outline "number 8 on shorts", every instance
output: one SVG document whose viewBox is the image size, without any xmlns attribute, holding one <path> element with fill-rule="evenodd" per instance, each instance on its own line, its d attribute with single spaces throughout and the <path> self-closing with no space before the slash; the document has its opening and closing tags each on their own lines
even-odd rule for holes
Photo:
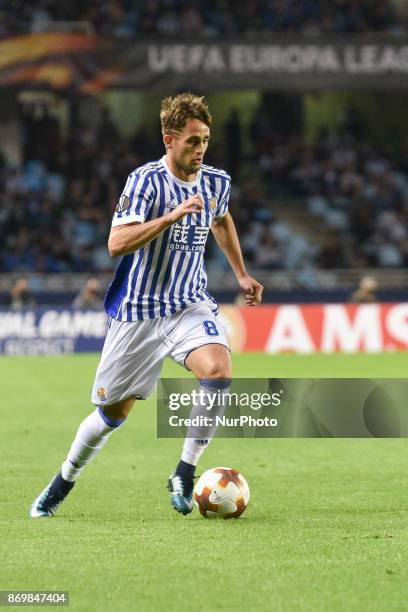
<svg viewBox="0 0 408 612">
<path fill-rule="evenodd" d="M 203 326 L 205 330 L 205 333 L 210 336 L 217 336 L 220 334 L 219 333 L 216 326 L 214 322 L 210 320 L 207 320 L 203 321 Z"/>
</svg>

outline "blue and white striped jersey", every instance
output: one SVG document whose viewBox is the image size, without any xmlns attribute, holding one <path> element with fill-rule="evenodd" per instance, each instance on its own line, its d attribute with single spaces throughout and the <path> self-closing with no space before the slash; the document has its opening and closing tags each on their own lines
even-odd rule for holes
<svg viewBox="0 0 408 612">
<path fill-rule="evenodd" d="M 205 205 L 205 210 L 199 213 L 189 214 L 171 226 L 144 247 L 134 253 L 123 256 L 106 296 L 105 305 L 107 313 L 113 318 L 126 321 L 152 319 L 169 315 L 193 303 L 208 301 L 213 304 L 213 311 L 217 309 L 216 302 L 206 289 L 207 279 L 204 263 L 204 250 L 211 223 L 214 217 L 224 216 L 228 209 L 231 179 L 227 173 L 203 164 L 194 182 L 183 182 L 169 171 L 165 157 L 138 168 L 130 174 L 113 217 L 112 227 L 137 221 L 145 222 L 162 216 L 193 195 L 198 193 Z"/>
</svg>

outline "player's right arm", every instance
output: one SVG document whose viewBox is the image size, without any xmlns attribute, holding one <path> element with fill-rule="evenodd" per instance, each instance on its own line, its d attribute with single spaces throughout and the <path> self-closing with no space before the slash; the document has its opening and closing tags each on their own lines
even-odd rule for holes
<svg viewBox="0 0 408 612">
<path fill-rule="evenodd" d="M 135 221 L 112 227 L 108 241 L 108 249 L 111 256 L 122 256 L 136 251 L 150 242 L 169 227 L 190 213 L 200 212 L 204 207 L 202 200 L 197 196 L 193 196 L 182 203 L 169 213 L 155 219 L 145 222 Z"/>
</svg>

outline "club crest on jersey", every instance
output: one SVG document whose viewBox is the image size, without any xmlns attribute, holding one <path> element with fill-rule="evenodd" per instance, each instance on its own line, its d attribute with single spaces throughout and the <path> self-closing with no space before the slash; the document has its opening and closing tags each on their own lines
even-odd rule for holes
<svg viewBox="0 0 408 612">
<path fill-rule="evenodd" d="M 209 207 L 211 211 L 215 210 L 216 206 L 216 198 L 214 197 L 210 200 L 209 205 Z"/>
<path fill-rule="evenodd" d="M 106 401 L 106 395 L 105 388 L 101 387 L 100 386 L 97 390 L 97 395 L 102 401 Z"/>
<path fill-rule="evenodd" d="M 130 200 L 128 196 L 124 195 L 123 194 L 120 198 L 116 208 L 116 213 L 121 213 L 127 210 L 130 206 Z"/>
</svg>

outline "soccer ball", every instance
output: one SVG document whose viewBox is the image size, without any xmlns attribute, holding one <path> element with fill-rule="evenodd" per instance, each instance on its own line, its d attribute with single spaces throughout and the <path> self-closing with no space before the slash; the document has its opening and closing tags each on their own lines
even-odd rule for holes
<svg viewBox="0 0 408 612">
<path fill-rule="evenodd" d="M 245 478 L 236 470 L 226 467 L 217 467 L 208 470 L 201 475 L 194 488 L 194 502 L 204 518 L 220 517 L 224 519 L 237 518 L 243 513 L 248 504 L 250 496 L 249 486 Z"/>
</svg>

